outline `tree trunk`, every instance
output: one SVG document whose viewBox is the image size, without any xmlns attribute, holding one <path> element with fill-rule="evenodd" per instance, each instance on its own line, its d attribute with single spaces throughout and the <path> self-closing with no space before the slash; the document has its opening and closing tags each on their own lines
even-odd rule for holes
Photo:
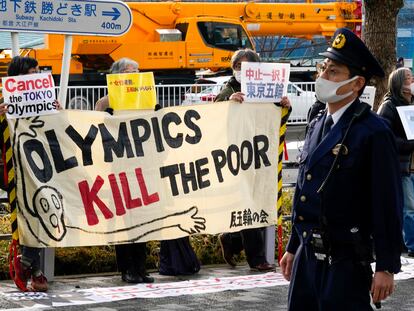
<svg viewBox="0 0 414 311">
<path fill-rule="evenodd" d="M 367 46 L 380 63 L 383 68 L 386 76 L 382 79 L 375 77 L 372 79 L 370 84 L 373 84 L 376 88 L 376 93 L 374 105 L 374 109 L 376 112 L 387 89 L 387 83 L 389 74 L 395 69 L 396 59 L 396 41 L 397 29 L 396 24 L 398 11 L 404 6 L 404 0 L 364 0 L 365 16 L 365 22 L 364 26 L 363 39 Z"/>
</svg>

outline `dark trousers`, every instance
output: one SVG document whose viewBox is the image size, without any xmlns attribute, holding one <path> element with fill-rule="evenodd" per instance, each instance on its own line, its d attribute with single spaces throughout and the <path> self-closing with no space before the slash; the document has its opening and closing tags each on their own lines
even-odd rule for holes
<svg viewBox="0 0 414 311">
<path fill-rule="evenodd" d="M 239 254 L 244 248 L 245 252 L 247 261 L 250 267 L 253 267 L 266 262 L 265 251 L 265 235 L 264 237 L 265 228 L 255 228 L 253 229 L 246 229 L 239 232 L 231 233 L 224 233 L 224 238 L 228 241 L 231 246 L 231 250 L 233 254 Z"/>
<path fill-rule="evenodd" d="M 161 275 L 188 275 L 196 273 L 200 270 L 200 263 L 190 243 L 189 236 L 184 237 L 170 240 L 165 240 L 160 242 L 160 264 L 159 271 Z"/>
<path fill-rule="evenodd" d="M 294 262 L 289 290 L 288 303 L 288 311 L 301 311 L 305 310 L 310 311 L 364 311 L 373 310 L 370 304 L 370 296 L 369 291 L 371 282 L 369 277 L 370 267 L 366 268 L 350 259 L 339 260 L 329 265 L 328 261 L 323 261 L 317 260 L 313 253 L 311 246 L 301 244 L 297 251 Z"/>
<path fill-rule="evenodd" d="M 40 269 L 40 253 L 41 249 L 39 248 L 30 247 L 26 246 L 21 246 L 21 256 L 22 254 L 21 262 L 26 266 L 31 267 L 33 272 L 35 272 Z"/>
<path fill-rule="evenodd" d="M 117 263 L 119 272 L 126 272 L 126 270 L 131 270 L 137 272 L 139 275 L 144 276 L 146 275 L 146 270 L 145 266 L 146 262 L 146 242 L 142 243 L 125 244 L 115 245 Z"/>
</svg>

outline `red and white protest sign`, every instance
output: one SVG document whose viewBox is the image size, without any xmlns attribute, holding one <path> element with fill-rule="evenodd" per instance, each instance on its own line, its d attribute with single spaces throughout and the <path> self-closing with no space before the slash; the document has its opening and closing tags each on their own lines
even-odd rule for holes
<svg viewBox="0 0 414 311">
<path fill-rule="evenodd" d="M 241 92 L 245 94 L 244 98 L 245 102 L 266 102 L 271 103 L 280 102 L 282 97 L 286 95 L 289 81 L 290 71 L 290 64 L 280 63 L 269 63 L 247 62 L 242 62 L 241 73 Z"/>
<path fill-rule="evenodd" d="M 3 92 L 4 101 L 7 105 L 7 118 L 11 119 L 56 113 L 56 95 L 54 82 L 51 73 L 41 73 L 39 74 L 35 74 L 7 77 L 2 78 Z"/>
</svg>

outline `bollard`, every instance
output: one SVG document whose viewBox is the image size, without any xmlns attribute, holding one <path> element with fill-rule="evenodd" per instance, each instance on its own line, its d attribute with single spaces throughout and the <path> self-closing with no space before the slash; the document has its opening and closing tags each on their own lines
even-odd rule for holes
<svg viewBox="0 0 414 311">
<path fill-rule="evenodd" d="M 266 259 L 269 264 L 275 264 L 275 226 L 270 226 L 265 228 L 265 255 Z"/>
<path fill-rule="evenodd" d="M 55 256 L 55 248 L 43 248 L 40 253 L 40 267 L 48 281 L 53 281 L 54 279 Z"/>
</svg>

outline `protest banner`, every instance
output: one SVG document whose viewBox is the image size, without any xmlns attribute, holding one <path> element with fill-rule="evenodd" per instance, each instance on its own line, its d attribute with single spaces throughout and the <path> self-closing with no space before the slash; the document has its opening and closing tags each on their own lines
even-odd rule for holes
<svg viewBox="0 0 414 311">
<path fill-rule="evenodd" d="M 166 108 L 156 112 L 148 110 L 121 112 L 112 116 L 104 112 L 67 110 L 55 115 L 13 120 L 9 120 L 16 163 L 19 235 L 21 244 L 30 246 L 51 247 L 102 245 L 141 241 L 170 239 L 196 233 L 217 233 L 273 225 L 276 220 L 277 182 L 277 156 L 281 110 L 272 104 L 238 105 L 227 102 L 218 104 Z"/>
<path fill-rule="evenodd" d="M 156 101 L 156 96 L 154 76 L 152 72 L 146 72 L 144 73 L 126 73 L 108 74 L 107 77 L 108 94 L 110 107 L 115 110 L 154 109 Z"/>
<path fill-rule="evenodd" d="M 35 74 L 7 77 L 2 77 L 2 83 L 3 87 L 2 92 L 4 98 L 4 102 L 8 105 L 6 114 L 8 119 L 27 117 L 42 115 L 52 114 L 57 112 L 55 87 L 53 78 L 51 73 L 41 73 L 39 74 Z"/>
<path fill-rule="evenodd" d="M 364 89 L 363 94 L 358 98 L 362 101 L 368 104 L 372 107 L 373 107 L 375 98 L 376 88 L 373 86 L 366 86 Z"/>
<path fill-rule="evenodd" d="M 400 106 L 396 107 L 401 121 L 406 135 L 407 139 L 410 140 L 414 139 L 414 106 L 410 105 L 406 105 L 408 106 Z"/>
<path fill-rule="evenodd" d="M 282 97 L 286 96 L 290 73 L 290 64 L 280 63 L 270 63 L 248 62 L 242 62 L 241 71 L 241 92 L 245 94 L 245 102 L 264 102 L 271 103 L 280 102 Z"/>
</svg>

